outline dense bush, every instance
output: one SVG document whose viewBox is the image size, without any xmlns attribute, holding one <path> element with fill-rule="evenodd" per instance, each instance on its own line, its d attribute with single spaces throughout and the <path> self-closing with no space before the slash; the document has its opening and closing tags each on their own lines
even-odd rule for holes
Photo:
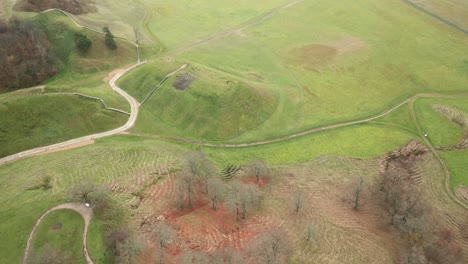
<svg viewBox="0 0 468 264">
<path fill-rule="evenodd" d="M 32 21 L 22 21 L 17 19 L 13 19 L 9 21 L 0 21 L 0 89 L 12 89 L 37 85 L 58 72 L 55 56 L 50 51 L 51 47 L 44 29 L 41 25 Z"/>
<path fill-rule="evenodd" d="M 76 34 L 75 32 L 75 43 L 76 47 L 80 53 L 85 53 L 90 49 L 92 45 L 92 41 L 85 35 L 81 33 L 77 32 Z"/>
<path fill-rule="evenodd" d="M 105 34 L 105 43 L 108 48 L 112 50 L 115 50 L 117 47 L 116 42 L 115 42 L 113 34 L 110 31 L 108 27 L 104 27 L 103 30 L 103 31 Z"/>
</svg>

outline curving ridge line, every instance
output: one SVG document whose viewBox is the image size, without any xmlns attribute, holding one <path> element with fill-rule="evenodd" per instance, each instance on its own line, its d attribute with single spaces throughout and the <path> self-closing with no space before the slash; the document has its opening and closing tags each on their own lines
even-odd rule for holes
<svg viewBox="0 0 468 264">
<path fill-rule="evenodd" d="M 73 139 L 63 142 L 47 146 L 37 148 L 30 150 L 25 151 L 12 155 L 5 157 L 0 159 L 0 165 L 2 165 L 16 160 L 41 154 L 41 153 L 56 149 L 58 149 L 66 147 L 86 141 L 88 141 L 106 137 L 118 134 L 127 130 L 134 126 L 138 115 L 139 109 L 140 104 L 131 96 L 126 92 L 117 86 L 115 82 L 125 74 L 130 71 L 142 65 L 147 63 L 145 60 L 144 62 L 140 62 L 120 72 L 113 77 L 109 82 L 110 87 L 128 101 L 131 107 L 130 116 L 126 123 L 122 126 L 113 130 L 95 134 Z"/>
<path fill-rule="evenodd" d="M 88 264 L 93 264 L 93 262 L 89 255 L 87 247 L 87 237 L 88 229 L 93 213 L 92 209 L 86 207 L 82 204 L 76 203 L 68 203 L 66 204 L 58 205 L 46 211 L 36 222 L 31 232 L 26 245 L 25 252 L 23 258 L 23 264 L 27 264 L 27 260 L 29 253 L 31 245 L 32 240 L 37 229 L 44 218 L 50 213 L 54 211 L 59 210 L 67 209 L 72 210 L 80 214 L 84 220 L 84 229 L 82 234 L 83 252 L 85 258 Z"/>
<path fill-rule="evenodd" d="M 233 148 L 250 147 L 275 143 L 299 137 L 307 135 L 318 132 L 329 130 L 337 128 L 349 126 L 360 124 L 372 121 L 382 117 L 394 111 L 402 106 L 411 102 L 419 98 L 455 98 L 464 97 L 468 96 L 468 94 L 465 93 L 453 95 L 437 94 L 433 93 L 429 94 L 420 93 L 422 94 L 417 94 L 407 99 L 393 107 L 377 115 L 367 118 L 359 120 L 345 122 L 332 125 L 315 128 L 296 133 L 275 138 L 268 140 L 254 142 L 233 144 L 225 143 L 212 143 L 172 137 L 134 133 L 136 134 L 128 134 L 139 136 L 156 138 L 169 140 L 184 143 L 188 143 L 197 145 L 202 146 L 218 148 Z"/>
</svg>

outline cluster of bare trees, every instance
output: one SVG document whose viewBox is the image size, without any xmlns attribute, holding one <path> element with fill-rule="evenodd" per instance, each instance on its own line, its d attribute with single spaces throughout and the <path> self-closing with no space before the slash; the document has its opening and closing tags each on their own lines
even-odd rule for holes
<svg viewBox="0 0 468 264">
<path fill-rule="evenodd" d="M 381 206 L 387 217 L 389 224 L 397 230 L 405 245 L 407 251 L 403 260 L 404 263 L 463 263 L 463 254 L 461 248 L 457 243 L 451 230 L 441 226 L 437 220 L 432 218 L 430 205 L 426 202 L 425 195 L 417 183 L 403 173 L 399 173 L 398 170 L 391 170 L 381 174 L 378 180 L 378 190 L 380 197 Z"/>
<path fill-rule="evenodd" d="M 284 231 L 277 229 L 264 233 L 260 234 L 257 238 L 252 241 L 249 247 L 251 256 L 256 260 L 256 263 L 275 264 L 286 263 L 286 258 L 290 250 L 290 246 L 288 236 Z"/>
<path fill-rule="evenodd" d="M 51 51 L 51 46 L 44 28 L 39 23 L 28 20 L 11 19 L 10 21 L 0 21 L 0 62 L 0 88 L 12 89 L 32 86 L 40 83 L 58 72 L 57 59 Z"/>
<path fill-rule="evenodd" d="M 253 209 L 258 205 L 259 197 L 259 192 L 257 187 L 253 184 L 245 184 L 238 181 L 231 183 L 225 183 L 219 178 L 219 174 L 213 162 L 206 158 L 202 152 L 196 151 L 185 153 L 183 161 L 183 166 L 178 176 L 176 204 L 178 208 L 192 208 L 195 200 L 205 197 L 210 201 L 213 210 L 217 210 L 218 206 L 221 202 L 226 202 L 227 206 L 234 214 L 237 220 L 245 219 L 249 211 Z M 248 171 L 254 173 L 256 179 L 267 176 L 267 168 L 265 162 L 256 161 L 251 163 L 252 165 L 248 167 Z"/>
</svg>

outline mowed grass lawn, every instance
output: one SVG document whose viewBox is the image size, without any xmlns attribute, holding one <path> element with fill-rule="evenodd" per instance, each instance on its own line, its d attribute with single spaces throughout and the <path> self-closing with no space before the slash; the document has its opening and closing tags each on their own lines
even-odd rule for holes
<svg viewBox="0 0 468 264">
<path fill-rule="evenodd" d="M 468 18 L 466 15 L 468 11 L 468 2 L 463 0 L 419 0 L 421 1 L 409 0 L 421 7 L 422 7 L 430 12 L 442 17 L 447 20 L 463 28 L 468 30 Z"/>
<path fill-rule="evenodd" d="M 58 252 L 64 256 L 66 256 L 70 264 L 82 264 L 86 263 L 83 253 L 82 235 L 84 227 L 84 221 L 80 214 L 71 210 L 60 210 L 49 213 L 40 224 L 33 238 L 32 245 L 32 257 L 35 253 L 40 254 L 47 248 Z"/>
<path fill-rule="evenodd" d="M 428 133 L 428 138 L 434 146 L 438 147 L 454 145 L 460 142 L 465 134 L 468 133 L 468 127 L 464 128 L 454 122 L 448 117 L 436 111 L 431 107 L 436 105 L 456 109 L 465 113 L 466 118 L 468 119 L 468 96 L 455 99 L 444 99 L 428 98 L 418 99 L 415 103 L 415 109 L 419 123 L 424 132 Z"/>
<path fill-rule="evenodd" d="M 468 186 L 468 175 L 467 168 L 468 154 L 468 150 L 464 150 L 462 151 L 451 151 L 441 152 L 441 155 L 444 160 L 449 168 L 451 175 L 451 187 L 455 189 L 460 186 Z"/>
<path fill-rule="evenodd" d="M 417 93 L 428 92 L 451 93 L 467 91 L 468 75 L 468 40 L 465 35 L 444 25 L 399 1 L 317 1 L 303 1 L 268 18 L 255 26 L 194 48 L 173 56 L 176 62 L 145 65 L 146 69 L 129 73 L 123 88 L 130 90 L 140 90 L 136 93 L 139 98 L 158 83 L 162 76 L 186 63 L 210 73 L 198 78 L 193 84 L 193 88 L 183 92 L 172 91 L 169 82 L 153 95 L 152 106 L 144 106 L 136 130 L 169 136 L 182 136 L 206 141 L 249 142 L 272 138 L 312 128 L 376 115 Z M 177 28 L 187 21 L 177 13 L 171 12 L 170 4 L 160 3 L 161 11 L 154 19 L 174 21 L 174 37 L 182 43 L 188 42 Z M 258 96 L 247 98 L 224 97 L 226 81 L 234 80 L 243 85 L 235 88 L 244 93 L 257 92 Z M 159 25 L 152 31 L 163 39 L 167 31 Z M 230 103 L 215 104 L 212 98 L 227 99 Z M 238 122 L 240 129 L 234 133 L 229 124 Z M 200 16 L 207 16 L 214 7 L 207 7 Z M 215 119 L 223 122 L 208 122 L 213 115 L 219 115 Z M 196 93 L 204 95 L 188 101 Z M 197 122 L 203 117 L 207 119 L 201 124 Z M 166 118 L 164 113 L 171 113 L 171 118 Z M 207 18 L 206 23 L 216 23 Z M 190 103 L 196 103 L 196 108 L 191 107 Z M 191 12 L 202 12 L 195 8 Z M 232 116 L 245 118 L 240 120 Z"/>
<path fill-rule="evenodd" d="M 104 109 L 100 102 L 89 99 L 85 99 L 72 95 L 44 95 L 40 96 L 26 97 L 3 103 L 0 106 L 0 157 L 10 155 L 21 151 L 55 143 L 99 132 L 103 132 L 117 127 L 123 125 L 129 116 Z"/>
</svg>

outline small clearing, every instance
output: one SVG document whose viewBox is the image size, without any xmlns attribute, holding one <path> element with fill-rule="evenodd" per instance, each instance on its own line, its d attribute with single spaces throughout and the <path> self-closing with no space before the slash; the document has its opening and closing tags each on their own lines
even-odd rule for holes
<svg viewBox="0 0 468 264">
<path fill-rule="evenodd" d="M 360 50 L 364 47 L 364 43 L 359 39 L 352 37 L 344 37 L 335 42 L 325 43 L 315 43 L 304 45 L 291 51 L 289 57 L 290 55 L 290 62 L 297 65 L 300 65 L 305 68 L 314 68 L 318 66 L 325 65 L 333 61 L 336 57 Z"/>
</svg>

